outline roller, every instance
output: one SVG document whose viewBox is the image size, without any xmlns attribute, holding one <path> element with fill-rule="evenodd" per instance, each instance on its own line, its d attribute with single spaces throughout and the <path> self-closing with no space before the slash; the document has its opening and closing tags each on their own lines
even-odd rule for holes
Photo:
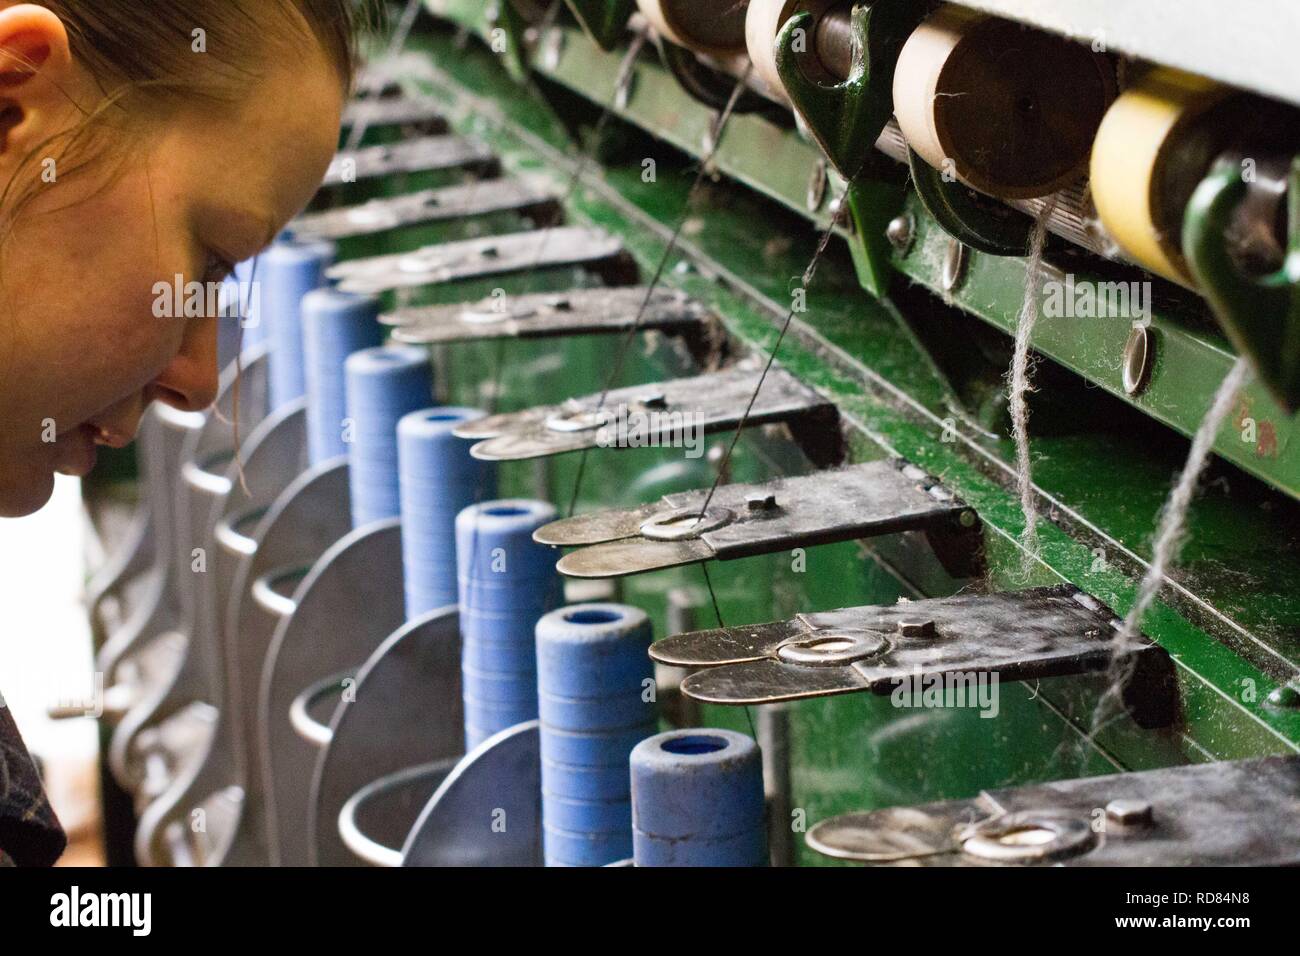
<svg viewBox="0 0 1300 956">
<path fill-rule="evenodd" d="M 1081 178 L 1086 171 L 1094 136 L 1115 94 L 1114 70 L 1108 60 L 1080 44 L 956 6 L 945 6 L 925 21 L 905 42 L 896 66 L 893 88 L 895 115 L 909 145 L 933 168 L 952 171 L 959 180 L 993 197 L 1025 200 L 1050 194 Z"/>
<path fill-rule="evenodd" d="M 768 865 L 761 756 L 758 746 L 748 736 L 722 729 L 675 730 L 645 739 L 633 749 L 630 760 L 633 813 L 633 856 L 636 866 L 761 866 Z"/>
<path fill-rule="evenodd" d="M 1156 67 L 1141 76 L 1115 101 L 1098 130 L 1091 156 L 1091 190 L 1097 212 L 1106 231 L 1128 258 L 1159 275 L 1192 288 L 1195 284 L 1180 250 L 1183 213 L 1190 198 L 1215 157 L 1224 149 L 1232 124 L 1214 121 L 1221 111 L 1229 107 L 1232 91 L 1212 81 L 1168 68 Z"/>
<path fill-rule="evenodd" d="M 261 334 L 271 345 L 269 390 L 271 407 L 276 408 L 305 395 L 305 383 L 301 313 L 301 303 L 304 295 L 324 284 L 324 272 L 333 262 L 336 250 L 333 244 L 322 242 L 301 243 L 283 239 L 276 242 L 258 258 L 256 282 L 258 293 L 253 296 L 251 312 L 255 328 L 266 324 Z"/>
<path fill-rule="evenodd" d="M 305 383 L 308 400 L 306 412 L 309 458 L 313 465 L 347 453 L 348 446 L 344 439 L 344 421 L 346 413 L 344 363 L 353 352 L 380 346 L 384 336 L 382 326 L 377 322 L 380 304 L 376 297 L 354 295 L 323 287 L 304 295 L 301 306 Z"/>
<path fill-rule="evenodd" d="M 456 514 L 479 500 L 496 498 L 496 470 L 493 464 L 475 459 L 468 453 L 473 442 L 455 437 L 451 431 L 460 423 L 482 417 L 485 413 L 478 409 L 455 407 L 434 407 L 408 413 L 397 426 L 399 480 L 406 607 L 408 619 L 457 602 L 458 592 L 456 565 Z"/>
<path fill-rule="evenodd" d="M 659 35 L 678 45 L 698 52 L 725 57 L 745 51 L 746 3 L 741 0 L 637 0 L 638 8 Z"/>
<path fill-rule="evenodd" d="M 776 65 L 775 54 L 775 41 L 781 29 L 792 17 L 801 12 L 809 11 L 819 18 L 830 8 L 843 5 L 842 0 L 751 0 L 746 13 L 745 28 L 745 44 L 756 75 L 761 78 L 772 92 L 785 97 L 783 84 Z M 819 46 L 811 36 L 808 43 L 816 50 Z"/>
<path fill-rule="evenodd" d="M 347 415 L 351 425 L 349 478 L 353 527 L 360 527 L 378 520 L 398 516 L 400 512 L 396 426 L 403 416 L 428 405 L 432 394 L 432 373 L 427 353 L 422 349 L 406 346 L 388 346 L 355 352 L 345 362 L 345 387 Z"/>
<path fill-rule="evenodd" d="M 506 499 L 471 505 L 460 512 L 455 522 L 462 649 L 462 676 L 467 751 L 496 732 L 538 717 L 535 627 L 540 618 L 560 603 L 560 585 L 552 549 L 533 541 L 533 530 L 555 519 L 555 507 L 545 502 L 521 499 Z"/>
<path fill-rule="evenodd" d="M 648 655 L 652 634 L 649 617 L 638 608 L 608 602 L 568 606 L 542 617 L 536 626 L 544 853 L 547 866 L 600 866 L 629 857 L 632 852 L 632 823 L 629 757 L 634 746 L 657 731 L 656 706 L 645 688 L 653 685 L 653 664 Z"/>
</svg>

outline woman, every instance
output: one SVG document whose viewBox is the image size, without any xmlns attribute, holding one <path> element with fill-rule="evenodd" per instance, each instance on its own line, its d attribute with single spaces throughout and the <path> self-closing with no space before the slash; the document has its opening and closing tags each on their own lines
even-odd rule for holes
<svg viewBox="0 0 1300 956">
<path fill-rule="evenodd" d="M 0 516 L 20 516 L 38 510 L 50 497 L 55 473 L 86 475 L 94 465 L 96 445 L 123 446 L 131 441 L 146 407 L 155 399 L 186 410 L 202 410 L 213 401 L 217 384 L 216 316 L 184 318 L 184 308 L 158 307 L 156 287 L 223 282 L 235 263 L 255 255 L 306 204 L 330 163 L 354 69 L 355 0 L 176 0 L 146 5 L 137 0 L 0 0 L 0 421 Z M 8 712 L 0 707 L 0 859 L 32 864 L 53 862 L 64 843 Z"/>
</svg>

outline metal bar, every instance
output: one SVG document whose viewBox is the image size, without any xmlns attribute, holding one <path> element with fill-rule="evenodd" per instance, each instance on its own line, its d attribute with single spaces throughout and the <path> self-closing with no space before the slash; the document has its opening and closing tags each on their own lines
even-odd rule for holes
<svg viewBox="0 0 1300 956">
<path fill-rule="evenodd" d="M 576 289 L 562 293 L 541 293 L 486 300 L 476 304 L 401 308 L 381 315 L 381 322 L 394 326 L 393 339 L 414 344 L 435 344 L 504 338 L 541 338 L 557 336 L 625 332 L 634 327 L 646 331 L 655 329 L 677 331 L 698 327 L 706 320 L 707 311 L 688 296 L 671 288 L 651 291 L 643 285 L 617 288 Z"/>
<path fill-rule="evenodd" d="M 1300 758 L 1292 756 L 1185 766 L 984 792 L 974 800 L 950 801 L 834 817 L 814 825 L 806 840 L 813 850 L 835 858 L 879 865 L 968 866 L 1013 865 L 1116 866 L 1292 866 L 1300 864 Z"/>
<path fill-rule="evenodd" d="M 337 240 L 377 234 L 401 228 L 458 219 L 469 219 L 501 212 L 516 212 L 537 217 L 558 207 L 555 194 L 541 186 L 512 179 L 499 179 L 425 190 L 388 197 L 380 197 L 359 205 L 303 214 L 293 221 L 289 228 L 297 240 Z"/>
<path fill-rule="evenodd" d="M 336 265 L 327 272 L 328 278 L 337 281 L 342 292 L 377 293 L 479 277 L 566 266 L 596 266 L 611 263 L 623 254 L 622 243 L 601 230 L 578 227 L 558 227 L 547 229 L 449 242 L 425 247 L 411 252 L 352 260 Z"/>
</svg>

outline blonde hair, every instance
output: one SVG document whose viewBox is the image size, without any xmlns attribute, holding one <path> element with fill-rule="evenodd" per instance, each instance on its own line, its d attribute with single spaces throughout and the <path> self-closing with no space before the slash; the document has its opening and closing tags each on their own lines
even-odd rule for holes
<svg viewBox="0 0 1300 956">
<path fill-rule="evenodd" d="M 22 161 L 0 195 L 0 213 L 6 221 L 0 239 L 4 239 L 15 216 L 37 191 L 39 175 L 28 172 L 53 148 L 59 146 L 61 180 L 90 164 L 92 135 L 107 121 L 127 122 L 139 111 L 131 101 L 138 96 L 155 106 L 180 105 L 199 99 L 235 100 L 256 86 L 260 65 L 275 55 L 274 40 L 287 52 L 297 43 L 315 41 L 334 67 L 345 90 L 351 89 L 358 62 L 357 38 L 360 27 L 375 25 L 378 8 L 368 0 L 167 0 L 142 11 L 142 0 L 33 0 L 58 15 L 66 27 L 73 59 L 91 76 L 102 96 L 75 126 L 37 145 Z"/>
</svg>

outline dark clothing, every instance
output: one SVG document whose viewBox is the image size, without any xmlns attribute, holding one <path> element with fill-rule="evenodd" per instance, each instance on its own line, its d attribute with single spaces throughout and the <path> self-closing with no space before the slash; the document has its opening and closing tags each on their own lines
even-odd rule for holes
<svg viewBox="0 0 1300 956">
<path fill-rule="evenodd" d="M 33 866 L 51 866 L 66 849 L 66 837 L 58 820 L 45 795 L 36 766 L 28 752 L 10 712 L 0 698 L 0 865 Z"/>
</svg>

